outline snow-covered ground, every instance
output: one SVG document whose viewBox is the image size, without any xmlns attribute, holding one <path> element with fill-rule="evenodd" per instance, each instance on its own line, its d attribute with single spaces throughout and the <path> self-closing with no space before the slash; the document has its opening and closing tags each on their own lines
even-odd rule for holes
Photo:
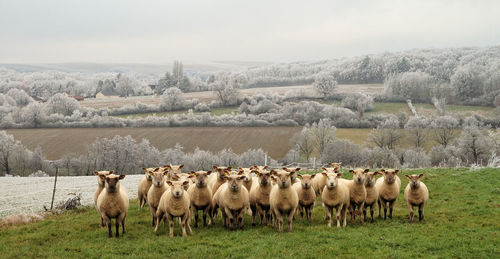
<svg viewBox="0 0 500 259">
<path fill-rule="evenodd" d="M 42 211 L 44 204 L 48 209 L 50 206 L 54 182 L 54 177 L 0 177 L 0 218 L 10 215 L 20 213 L 28 213 Z M 77 194 L 81 194 L 82 199 L 81 201 L 83 205 L 89 205 L 93 204 L 93 197 L 94 193 L 97 188 L 97 176 L 78 176 L 76 177 L 58 177 L 54 203 L 54 207 L 62 201 L 66 201 L 69 198 L 74 197 L 72 193 Z M 126 189 L 131 200 L 137 198 L 137 189 L 139 181 L 143 175 L 127 175 L 125 179 L 120 182 Z"/>
</svg>

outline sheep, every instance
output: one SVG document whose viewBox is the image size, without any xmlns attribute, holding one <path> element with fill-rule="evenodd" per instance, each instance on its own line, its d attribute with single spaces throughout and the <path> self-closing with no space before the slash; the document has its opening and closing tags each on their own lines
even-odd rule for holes
<svg viewBox="0 0 500 259">
<path fill-rule="evenodd" d="M 337 228 L 341 226 L 340 222 L 343 221 L 343 227 L 347 226 L 346 225 L 346 219 L 347 211 L 350 205 L 350 194 L 349 189 L 345 181 L 339 181 L 343 173 L 337 171 L 333 173 L 329 172 L 322 172 L 322 174 L 327 180 L 324 188 L 322 192 L 322 204 L 325 209 L 325 217 L 328 222 L 328 227 L 332 227 L 332 220 L 333 208 L 337 209 L 336 210 Z"/>
<path fill-rule="evenodd" d="M 94 171 L 94 175 L 98 176 L 97 177 L 98 183 L 98 187 L 94 194 L 94 204 L 98 213 L 99 214 L 100 214 L 99 210 L 97 206 L 97 200 L 100 194 L 105 187 L 105 178 L 104 180 L 99 176 L 103 175 L 104 176 L 109 175 L 114 173 L 114 171 L 112 170 L 110 171 Z M 104 219 L 101 216 L 101 227 L 105 227 Z"/>
<path fill-rule="evenodd" d="M 176 181 L 182 181 L 180 182 L 188 181 L 188 185 L 184 186 L 186 192 L 191 185 L 192 181 L 193 178 L 194 180 L 195 175 L 186 173 L 176 173 L 172 175 L 171 180 Z"/>
<path fill-rule="evenodd" d="M 253 185 L 253 180 L 252 173 L 255 172 L 255 167 L 245 168 L 243 168 L 239 167 L 238 170 L 240 172 L 245 176 L 245 179 L 243 180 L 243 184 L 249 193 L 251 191 L 252 183 Z"/>
<path fill-rule="evenodd" d="M 225 183 L 226 180 L 225 176 L 226 172 L 231 172 L 232 167 L 221 167 L 213 166 L 214 172 L 218 173 L 210 176 L 208 183 L 214 196 L 215 193 L 222 184 Z"/>
<path fill-rule="evenodd" d="M 379 195 L 378 203 L 379 217 L 381 219 L 381 204 L 384 208 L 384 221 L 387 217 L 387 207 L 389 207 L 389 218 L 392 219 L 393 208 L 395 204 L 399 194 L 400 190 L 401 181 L 397 174 L 399 170 L 390 169 L 388 170 L 381 169 L 380 171 L 383 175 L 383 177 L 378 178 L 375 184 L 375 187 Z"/>
<path fill-rule="evenodd" d="M 364 220 L 366 221 L 366 209 L 370 206 L 371 223 L 375 222 L 374 221 L 374 208 L 375 204 L 378 200 L 378 196 L 379 196 L 376 188 L 375 187 L 375 176 L 381 173 L 377 172 L 368 172 L 366 175 L 365 183 L 366 193 L 366 199 L 363 211 Z"/>
<path fill-rule="evenodd" d="M 300 179 L 300 182 L 293 184 L 293 187 L 297 193 L 299 199 L 298 210 L 303 219 L 304 211 L 307 219 L 312 223 L 312 211 L 316 198 L 316 194 L 312 186 L 312 179 L 315 179 L 316 174 L 309 175 L 305 174 L 306 175 L 299 175 L 296 177 Z"/>
<path fill-rule="evenodd" d="M 126 234 L 125 225 L 126 217 L 128 212 L 129 204 L 129 200 L 125 189 L 120 187 L 120 180 L 124 179 L 126 175 L 120 175 L 110 174 L 108 175 L 100 175 L 99 178 L 105 181 L 105 189 L 102 191 L 97 200 L 97 206 L 101 217 L 104 221 L 108 227 L 108 237 L 112 237 L 111 222 L 112 219 L 115 218 L 116 233 L 116 237 L 119 237 L 119 226 L 121 223 L 122 229 L 122 234 Z"/>
<path fill-rule="evenodd" d="M 164 165 L 163 167 L 167 169 L 168 170 L 167 179 L 168 180 L 172 180 L 172 176 L 175 174 L 179 174 L 182 173 L 182 168 L 185 166 L 182 164 L 176 166 L 169 164 L 171 165 Z"/>
<path fill-rule="evenodd" d="M 283 232 L 283 215 L 287 215 L 288 231 L 291 232 L 292 230 L 292 221 L 299 203 L 298 196 L 296 192 L 291 185 L 291 180 L 295 172 L 290 172 L 282 170 L 279 171 L 271 170 L 271 174 L 273 174 L 276 178 L 276 185 L 272 189 L 270 195 L 270 205 L 271 211 L 273 218 L 273 228 L 278 222 L 279 232 Z"/>
<path fill-rule="evenodd" d="M 152 172 L 156 170 L 159 170 L 159 168 L 142 168 L 142 169 L 145 173 L 145 175 L 141 180 L 139 184 L 138 191 L 138 200 L 139 204 L 138 209 L 142 209 L 145 204 L 147 204 L 147 194 L 152 184 Z"/>
<path fill-rule="evenodd" d="M 271 172 L 263 168 L 259 170 L 258 167 L 253 167 L 257 176 L 255 182 L 252 186 L 249 196 L 250 196 L 250 206 L 252 213 L 252 225 L 255 226 L 255 218 L 259 213 L 260 220 L 260 224 L 263 225 L 265 220 L 266 225 L 270 219 L 270 203 L 269 196 L 272 188 L 271 179 Z"/>
<path fill-rule="evenodd" d="M 300 168 L 291 168 L 283 167 L 282 169 L 288 172 L 294 173 L 292 177 L 291 182 L 292 185 L 299 182 L 301 181 L 297 179 L 298 175 L 298 172 L 302 169 Z"/>
<path fill-rule="evenodd" d="M 192 235 L 192 230 L 189 223 L 190 219 L 191 213 L 190 205 L 191 203 L 189 195 L 185 190 L 185 186 L 189 185 L 189 181 L 187 180 L 185 181 L 165 181 L 170 187 L 161 197 L 156 214 L 156 223 L 155 232 L 158 230 L 159 224 L 161 220 L 167 218 L 169 222 L 169 236 L 174 238 L 174 229 L 173 231 L 174 224 L 173 219 L 178 216 L 182 230 L 182 235 L 184 238 L 187 234 Z M 187 233 L 185 232 L 187 227 Z"/>
<path fill-rule="evenodd" d="M 319 174 L 318 176 L 314 178 L 312 182 L 312 186 L 316 194 L 316 196 L 321 196 L 321 194 L 326 184 L 326 176 L 322 175 L 324 174 Z M 334 173 L 340 169 L 340 167 L 330 167 L 326 168 L 324 167 L 321 169 L 327 173 Z"/>
<path fill-rule="evenodd" d="M 427 186 L 419 180 L 423 177 L 423 174 L 416 175 L 414 174 L 410 176 L 409 175 L 405 175 L 406 178 L 408 178 L 409 182 L 405 189 L 404 195 L 410 216 L 409 221 L 413 223 L 414 214 L 413 207 L 418 207 L 419 217 L 419 221 L 422 221 L 424 218 L 424 208 L 429 198 L 429 192 Z"/>
<path fill-rule="evenodd" d="M 353 179 L 351 180 L 342 179 L 347 185 L 349 189 L 350 195 L 350 207 L 351 223 L 354 223 L 356 215 L 360 215 L 360 224 L 364 224 L 364 220 L 361 214 L 363 212 L 367 194 L 365 184 L 366 175 L 369 171 L 369 169 L 353 169 L 348 171 L 353 174 Z"/>
<path fill-rule="evenodd" d="M 147 196 L 147 201 L 149 209 L 152 215 L 152 227 L 156 226 L 156 212 L 161 198 L 164 192 L 168 190 L 169 187 L 165 186 L 165 177 L 168 173 L 167 168 L 158 168 L 158 170 L 154 169 L 156 170 L 152 173 L 152 185 L 149 189 Z"/>
<path fill-rule="evenodd" d="M 198 211 L 202 209 L 203 215 L 203 226 L 207 226 L 206 218 L 208 214 L 210 217 L 210 212 L 212 208 L 212 189 L 208 186 L 207 181 L 208 176 L 213 172 L 211 171 L 198 171 L 196 172 L 192 171 L 191 173 L 194 177 L 196 179 L 196 183 L 191 185 L 187 191 L 189 195 L 191 201 L 191 205 L 192 213 L 194 216 L 194 227 L 197 228 L 198 226 Z M 210 224 L 212 223 L 210 219 Z"/>
<path fill-rule="evenodd" d="M 242 183 L 245 176 L 241 175 L 231 175 L 226 172 L 225 175 L 226 181 L 215 193 L 212 201 L 214 208 L 213 212 L 217 212 L 217 208 L 220 208 L 224 226 L 230 229 L 235 229 L 238 227 L 243 230 L 244 227 L 243 216 L 246 210 L 249 206 L 249 197 L 247 189 L 243 187 Z"/>
</svg>

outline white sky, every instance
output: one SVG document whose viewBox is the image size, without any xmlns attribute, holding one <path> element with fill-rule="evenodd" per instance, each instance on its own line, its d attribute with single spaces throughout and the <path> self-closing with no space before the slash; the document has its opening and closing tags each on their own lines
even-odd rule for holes
<svg viewBox="0 0 500 259">
<path fill-rule="evenodd" d="M 422 0 L 367 1 L 263 0 L 237 0 L 205 1 L 181 0 L 177 1 L 129 0 L 0 0 L 0 63 L 98 62 L 135 63 L 169 63 L 175 59 L 194 62 L 226 60 L 239 61 L 262 61 L 281 62 L 301 60 L 314 60 L 420 48 L 434 48 L 499 45 L 500 41 L 500 1 Z"/>
</svg>

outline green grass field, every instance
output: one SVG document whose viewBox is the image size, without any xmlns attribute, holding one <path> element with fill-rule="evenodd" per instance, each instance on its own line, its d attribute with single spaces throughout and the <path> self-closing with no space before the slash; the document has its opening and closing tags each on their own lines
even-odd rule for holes
<svg viewBox="0 0 500 259">
<path fill-rule="evenodd" d="M 107 230 L 99 227 L 97 212 L 92 208 L 85 208 L 49 218 L 42 222 L 0 229 L 0 253 L 2 258 L 47 257 L 67 258 L 122 257 L 149 257 L 195 258 L 230 257 L 239 258 L 246 257 L 263 258 L 278 257 L 323 258 L 339 257 L 354 258 L 500 258 L 500 252 L 500 198 L 500 187 L 499 169 L 485 169 L 474 171 L 467 169 L 427 169 L 411 171 L 404 170 L 400 175 L 402 182 L 402 190 L 396 206 L 393 219 L 385 221 L 377 219 L 375 223 L 355 224 L 348 224 L 345 229 L 328 228 L 323 219 L 325 212 L 318 201 L 314 210 L 312 225 L 302 219 L 294 220 L 293 233 L 285 232 L 280 234 L 270 226 L 251 227 L 249 215 L 245 216 L 245 230 L 229 231 L 223 228 L 219 220 L 215 226 L 207 227 L 193 228 L 194 236 L 168 238 L 168 227 L 163 227 L 156 235 L 150 225 L 150 213 L 146 210 L 138 211 L 136 201 L 132 201 L 127 220 L 127 233 L 119 238 L 107 238 Z M 403 174 L 425 173 L 424 181 L 430 190 L 430 201 L 426 207 L 425 221 L 409 224 L 407 218 L 408 214 L 402 193 L 407 181 Z M 176 224 L 175 234 L 179 235 L 180 229 Z"/>
</svg>

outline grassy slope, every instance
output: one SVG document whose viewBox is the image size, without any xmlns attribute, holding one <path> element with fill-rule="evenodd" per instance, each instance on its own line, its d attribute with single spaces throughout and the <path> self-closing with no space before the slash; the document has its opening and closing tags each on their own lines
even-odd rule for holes
<svg viewBox="0 0 500 259">
<path fill-rule="evenodd" d="M 323 210 L 318 201 L 313 214 L 313 223 L 309 224 L 303 219 L 295 220 L 293 232 L 280 234 L 269 226 L 265 227 L 250 227 L 249 216 L 245 216 L 246 228 L 242 231 L 228 231 L 222 228 L 219 221 L 215 227 L 193 229 L 195 236 L 169 238 L 167 228 L 163 228 L 155 235 L 150 224 L 150 215 L 146 210 L 137 211 L 136 201 L 132 201 L 127 223 L 128 231 L 123 237 L 108 239 L 105 230 L 98 227 L 98 217 L 94 209 L 89 208 L 52 217 L 42 222 L 0 230 L 0 254 L 4 257 L 95 257 L 102 255 L 109 257 L 126 255 L 136 257 L 228 257 L 332 257 L 336 256 L 362 258 L 367 256 L 376 258 L 453 257 L 499 258 L 500 254 L 498 233 L 500 229 L 500 210 L 498 169 L 487 169 L 471 172 L 466 169 L 428 169 L 402 173 L 402 190 L 407 182 L 403 175 L 410 173 L 425 173 L 425 182 L 430 190 L 430 202 L 426 208 L 425 221 L 409 224 L 402 193 L 399 197 L 394 214 L 394 219 L 386 221 L 378 220 L 373 224 L 348 224 L 346 229 L 327 228 L 323 220 Z M 180 233 L 176 224 L 176 235 Z"/>
</svg>

